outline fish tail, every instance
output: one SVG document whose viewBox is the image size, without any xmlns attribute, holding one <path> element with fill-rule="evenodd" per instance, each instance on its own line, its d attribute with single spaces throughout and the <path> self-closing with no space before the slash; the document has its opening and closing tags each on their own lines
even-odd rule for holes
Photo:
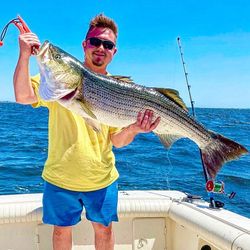
<svg viewBox="0 0 250 250">
<path fill-rule="evenodd" d="M 215 178 L 215 177 L 217 173 L 225 162 L 235 159 L 239 158 L 242 154 L 244 154 L 248 153 L 248 150 L 243 146 L 219 134 L 210 131 L 212 140 L 205 147 L 201 149 L 201 155 L 205 169 L 211 178 Z"/>
</svg>

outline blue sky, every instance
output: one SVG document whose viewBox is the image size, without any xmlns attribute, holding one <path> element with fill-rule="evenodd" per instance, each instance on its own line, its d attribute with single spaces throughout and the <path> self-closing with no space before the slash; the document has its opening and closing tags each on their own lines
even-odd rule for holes
<svg viewBox="0 0 250 250">
<path fill-rule="evenodd" d="M 70 1 L 18 1 L 14 0 L 1 2 L 0 28 L 2 29 L 7 22 L 19 14 L 27 23 L 33 32 L 37 34 L 41 41 L 48 40 L 62 48 L 81 60 L 83 59 L 81 43 L 85 35 L 90 19 L 101 12 L 117 21 L 119 30 L 118 45 L 118 52 L 108 69 L 111 74 L 130 75 L 135 82 L 143 85 L 172 88 L 177 89 L 188 106 L 190 106 L 185 80 L 176 39 L 180 36 L 193 97 L 196 107 L 250 108 L 250 2 L 241 0 L 179 1 L 170 0 L 152 1 L 131 0 L 125 1 L 112 0 Z M 18 31 L 14 26 L 10 26 L 4 42 L 4 46 L 0 48 L 0 101 L 14 101 L 12 79 L 19 52 L 18 47 Z M 35 74 L 39 71 L 34 57 L 30 67 L 31 74 Z"/>
</svg>

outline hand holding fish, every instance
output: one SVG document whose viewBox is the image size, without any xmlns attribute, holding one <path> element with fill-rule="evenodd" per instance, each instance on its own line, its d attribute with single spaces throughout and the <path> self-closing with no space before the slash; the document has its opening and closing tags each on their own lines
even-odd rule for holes
<svg viewBox="0 0 250 250">
<path fill-rule="evenodd" d="M 23 33 L 25 34 L 20 34 L 19 37 L 20 55 L 21 56 L 28 58 L 31 56 L 32 52 L 32 47 L 37 46 L 35 47 L 39 47 L 41 44 L 36 34 L 32 33 Z"/>
<path fill-rule="evenodd" d="M 127 145 L 133 141 L 135 136 L 140 133 L 148 133 L 154 130 L 158 125 L 160 121 L 160 117 L 157 117 L 154 122 L 153 119 L 153 115 L 154 115 L 153 111 L 147 109 L 145 112 L 140 111 L 137 116 L 137 121 L 134 123 L 125 128 L 120 132 L 111 135 L 111 140 L 114 146 L 118 148 Z"/>
<path fill-rule="evenodd" d="M 32 47 L 38 47 L 40 46 L 40 42 L 37 36 L 33 33 L 28 32 L 30 33 L 24 33 L 19 36 L 19 41 L 20 53 L 19 57 L 15 71 L 13 80 L 15 92 L 15 98 L 18 103 L 27 104 L 31 104 L 37 102 L 37 97 L 31 85 L 30 77 L 29 72 L 29 63 L 30 55 L 31 57 L 33 51 Z"/>
<path fill-rule="evenodd" d="M 144 113 L 140 111 L 140 112 L 138 113 L 137 120 L 135 123 L 130 125 L 129 128 L 132 131 L 137 134 L 138 133 L 148 133 L 154 130 L 158 125 L 160 121 L 160 117 L 157 117 L 153 122 L 153 116 L 154 114 L 152 110 L 148 110 L 148 108 Z"/>
</svg>

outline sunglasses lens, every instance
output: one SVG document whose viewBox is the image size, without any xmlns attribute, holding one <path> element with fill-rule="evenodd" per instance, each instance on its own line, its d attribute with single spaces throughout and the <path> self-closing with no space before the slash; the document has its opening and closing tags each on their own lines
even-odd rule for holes
<svg viewBox="0 0 250 250">
<path fill-rule="evenodd" d="M 105 40 L 106 41 L 102 41 L 101 39 L 93 37 L 94 38 L 89 38 L 89 41 L 92 46 L 98 47 L 102 44 L 104 45 L 102 46 L 106 49 L 111 50 L 114 48 L 115 44 L 113 42 Z"/>
<path fill-rule="evenodd" d="M 104 48 L 110 50 L 112 50 L 114 46 L 114 44 L 112 42 L 108 41 L 104 41 L 103 44 Z"/>
<path fill-rule="evenodd" d="M 100 39 L 96 38 L 90 38 L 89 40 L 91 45 L 97 47 L 99 47 L 101 45 L 102 41 Z"/>
</svg>

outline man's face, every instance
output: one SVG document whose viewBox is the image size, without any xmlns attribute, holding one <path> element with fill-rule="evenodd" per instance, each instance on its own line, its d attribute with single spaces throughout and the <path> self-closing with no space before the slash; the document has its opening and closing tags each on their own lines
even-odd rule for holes
<svg viewBox="0 0 250 250">
<path fill-rule="evenodd" d="M 111 49 L 108 45 L 112 44 L 116 45 L 116 38 L 112 30 L 111 30 L 107 28 L 94 28 L 94 29 L 90 31 L 85 41 L 83 41 L 83 46 L 85 54 L 85 64 L 93 70 L 98 69 L 106 69 L 107 65 L 109 64 L 117 50 L 115 46 Z M 103 41 L 111 41 L 107 43 L 103 42 L 100 45 L 100 43 L 99 39 Z M 90 40 L 92 39 L 90 38 L 96 38 L 94 39 Z"/>
</svg>

